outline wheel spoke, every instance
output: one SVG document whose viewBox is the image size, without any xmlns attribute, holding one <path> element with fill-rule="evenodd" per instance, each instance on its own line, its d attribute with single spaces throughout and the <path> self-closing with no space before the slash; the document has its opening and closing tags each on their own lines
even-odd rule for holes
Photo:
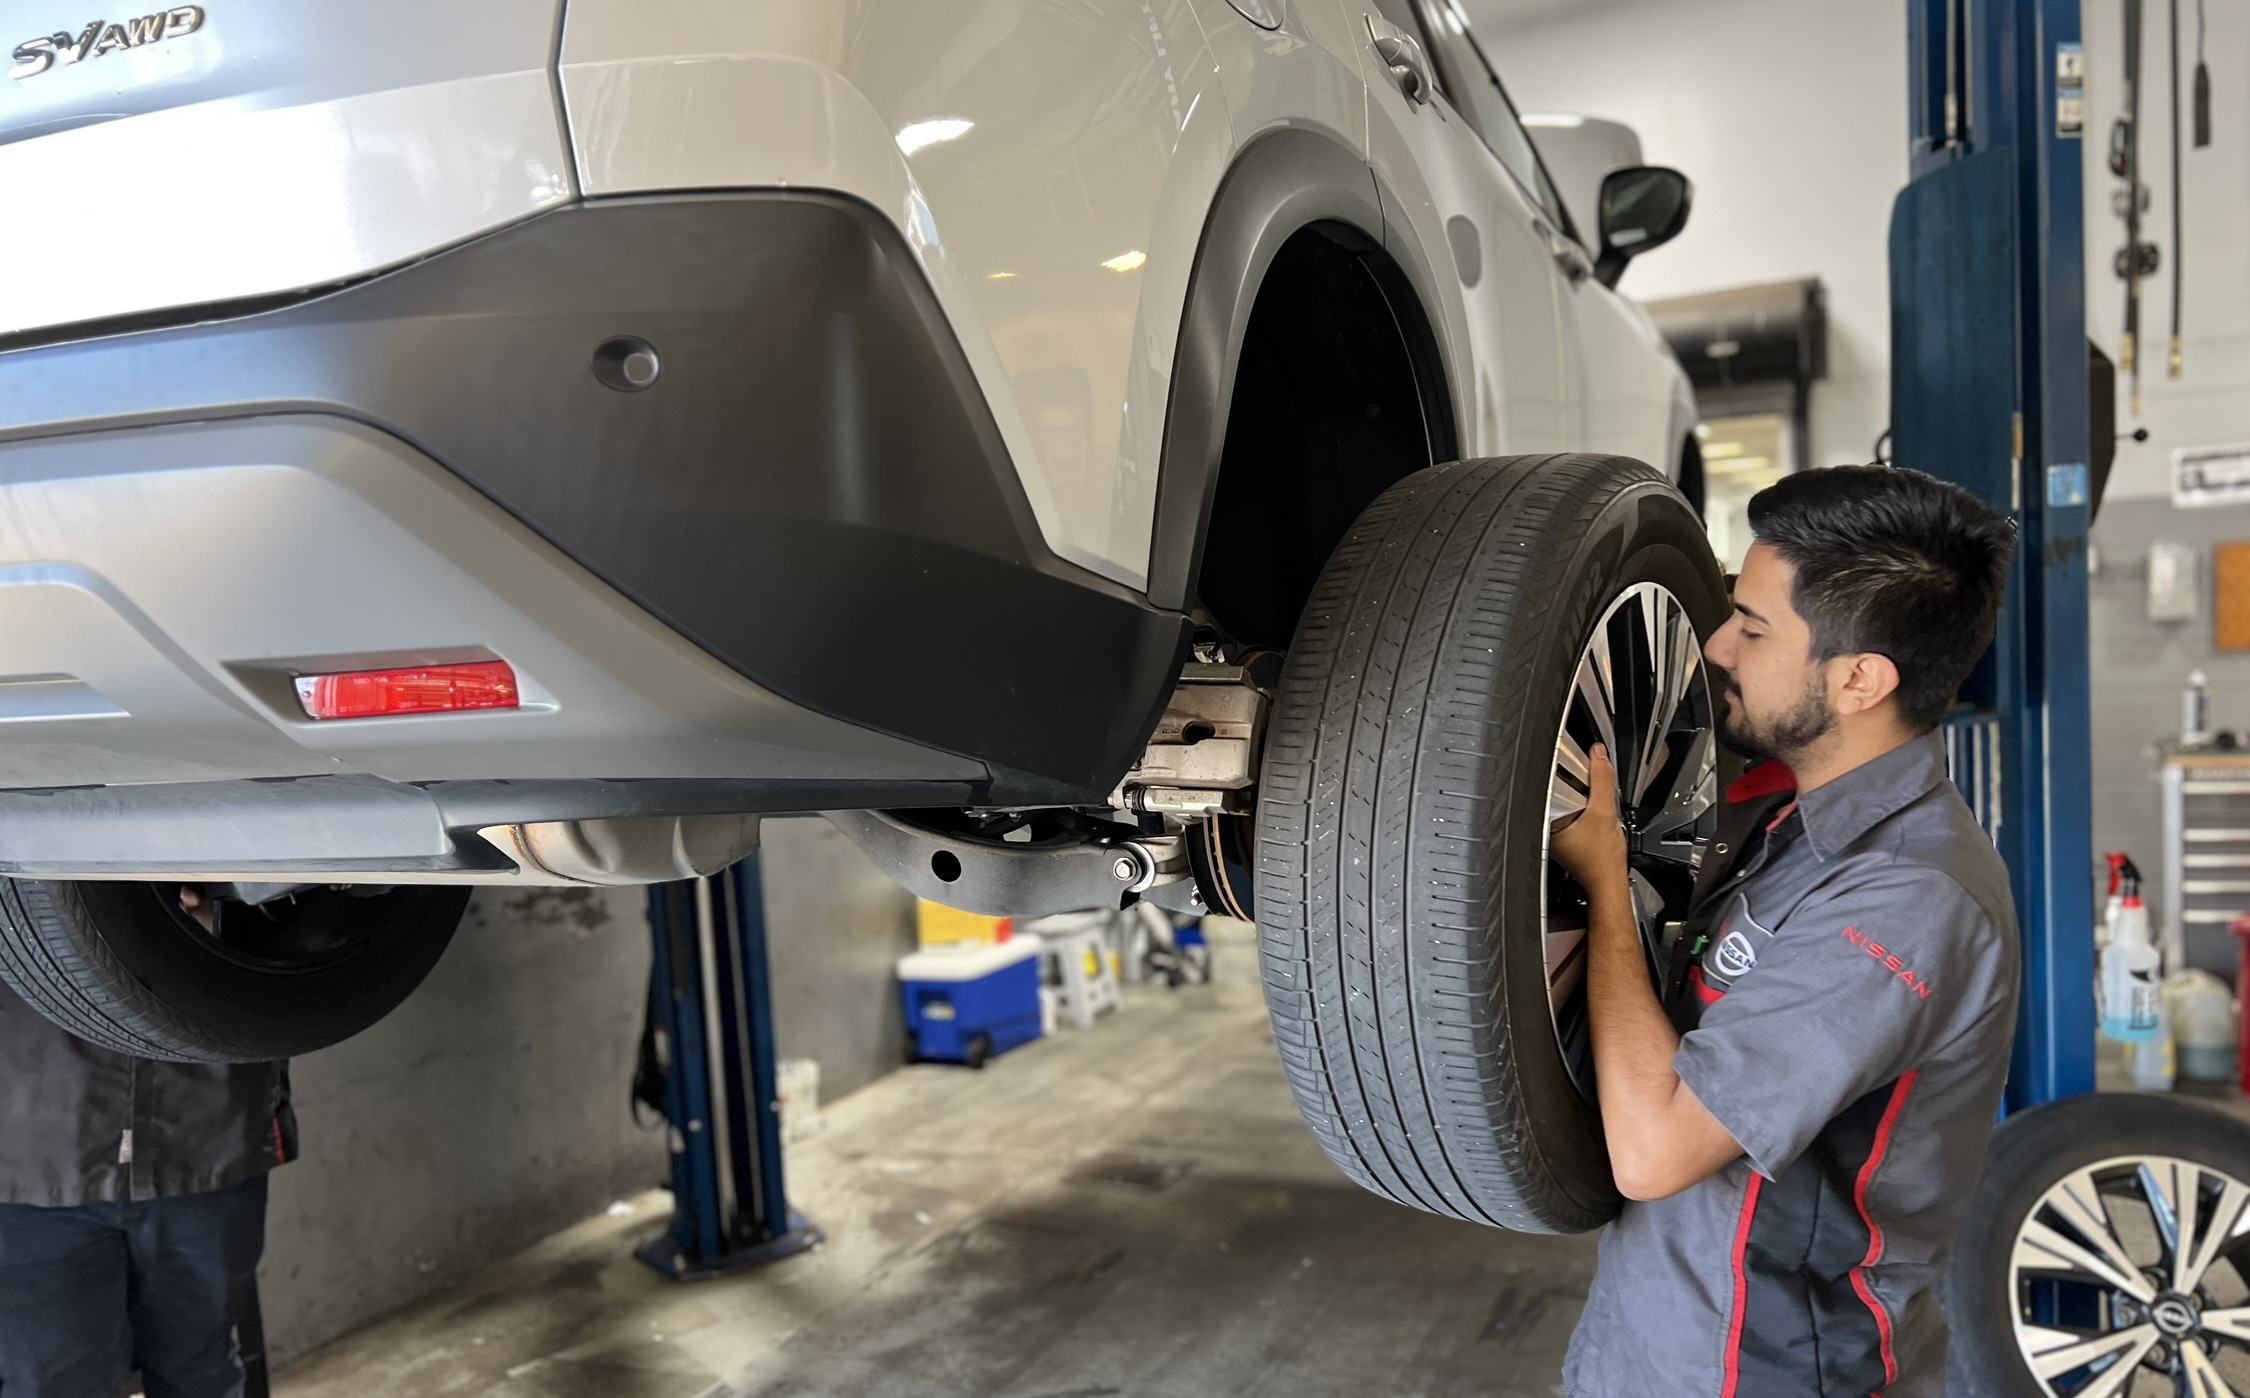
<svg viewBox="0 0 2250 1398">
<path fill-rule="evenodd" d="M 1642 836 L 1658 839 L 1692 825 L 1716 803 L 1715 746 L 1713 736 L 1707 729 L 1693 735 L 1686 758 L 1662 809 L 1641 826 Z"/>
<path fill-rule="evenodd" d="M 2212 1359 L 2202 1346 L 2191 1340 L 2184 1340 L 2179 1346 L 2187 1392 L 2194 1398 L 2236 1398 L 2235 1391 L 2219 1373 Z"/>
<path fill-rule="evenodd" d="M 1555 771 L 1551 777 L 1548 801 L 1548 827 L 1551 832 L 1563 821 L 1583 810 L 1588 799 L 1590 759 L 1585 751 L 1566 730 L 1557 739 Z"/>
<path fill-rule="evenodd" d="M 2153 1324 L 2145 1323 L 2122 1330 L 2087 1337 L 2075 1332 L 2024 1326 L 2017 1331 L 2026 1359 L 2039 1378 L 2050 1379 L 2115 1355 L 2116 1359 L 2088 1385 L 2078 1390 L 2072 1398 L 2106 1398 L 2119 1392 L 2141 1360 L 2161 1337 Z"/>
<path fill-rule="evenodd" d="M 2154 1301 L 2156 1290 L 2135 1270 L 2117 1268 L 2104 1255 L 2091 1250 L 2035 1218 L 2026 1223 L 2014 1250 L 2013 1263 L 2021 1270 L 2076 1272 L 2091 1275 L 2144 1303 Z"/>
<path fill-rule="evenodd" d="M 1644 593 L 1644 611 L 1651 623 L 1651 664 L 1653 685 L 1646 729 L 1642 736 L 1641 759 L 1632 799 L 1636 810 L 1645 810 L 1649 786 L 1663 770 L 1670 749 L 1672 725 L 1678 713 L 1688 677 L 1679 660 L 1683 633 L 1692 647 L 1694 634 L 1683 612 L 1668 598 Z"/>
<path fill-rule="evenodd" d="M 1574 779 L 1581 789 L 1590 786 L 1590 756 L 1566 730 L 1558 737 L 1556 763 L 1558 773 L 1565 774 Z"/>
<path fill-rule="evenodd" d="M 1550 999 L 1552 1003 L 1559 1005 L 1568 999 L 1583 978 L 1585 968 L 1586 932 L 1583 928 L 1549 929 L 1545 937 Z"/>
<path fill-rule="evenodd" d="M 2095 1247 L 2111 1269 L 2110 1275 L 2140 1279 L 2142 1274 L 2118 1237 L 2091 1169 L 2077 1171 L 2048 1193 L 2042 1204 L 2053 1209 L 2071 1228 Z M 2147 1300 L 2155 1294 L 2151 1287 L 2140 1299 Z"/>
<path fill-rule="evenodd" d="M 1558 775 L 1550 786 L 1547 811 L 1548 827 L 1550 831 L 1559 827 L 1562 822 L 1582 811 L 1587 803 L 1587 794 L 1572 786 Z"/>
<path fill-rule="evenodd" d="M 1597 731 L 1599 741 L 1606 746 L 1614 763 L 1620 760 L 1613 703 L 1607 683 L 1607 637 L 1598 631 L 1579 667 L 1576 682 L 1577 690 Z"/>
<path fill-rule="evenodd" d="M 2189 1239 L 2189 1245 L 2177 1251 L 2172 1289 L 2184 1294 L 2191 1293 L 2198 1287 L 2243 1218 L 2245 1207 L 2250 1205 L 2250 1189 L 2228 1178 L 2224 1183 L 2219 1199 L 2203 1218 L 2200 1234 L 2184 1227 L 2182 1231 Z"/>
<path fill-rule="evenodd" d="M 2176 1262 L 2183 1248 L 2183 1238 L 2192 1241 L 2195 1233 L 2195 1213 L 2199 1172 L 2193 1166 L 2178 1160 L 2144 1161 L 2137 1167 L 2136 1176 L 2170 1257 Z"/>
<path fill-rule="evenodd" d="M 2250 1305 L 2240 1307 L 2206 1310 L 2201 1313 L 2200 1322 L 2203 1330 L 2250 1344 Z"/>
</svg>

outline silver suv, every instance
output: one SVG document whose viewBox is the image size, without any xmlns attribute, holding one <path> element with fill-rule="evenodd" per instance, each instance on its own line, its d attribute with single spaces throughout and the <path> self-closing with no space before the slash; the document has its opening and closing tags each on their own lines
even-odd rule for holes
<svg viewBox="0 0 2250 1398">
<path fill-rule="evenodd" d="M 93 19 L 57 0 L 26 0 L 0 102 L 0 622 L 0 977 L 71 1030 L 127 1052 L 194 1059 L 266 1058 L 334 1043 L 395 1006 L 436 960 L 474 884 L 639 884 L 713 871 L 752 849 L 762 814 L 825 812 L 910 888 L 961 906 L 1025 914 L 1138 899 L 1260 915 L 1281 1036 L 1308 1113 L 1341 1161 L 1364 1156 L 1366 1071 L 1329 1066 L 1358 1033 L 1458 1040 L 1380 1087 L 1411 1138 L 1480 1137 L 1490 1177 L 1440 1188 L 1346 1166 L 1410 1202 L 1524 1226 L 1584 1226 L 1615 1202 L 1592 1156 L 1569 901 L 1541 854 L 1549 803 L 1568 804 L 1579 729 L 1636 752 L 1634 797 L 1688 793 L 1644 833 L 1654 920 L 1678 890 L 1712 760 L 1694 642 L 1721 594 L 1679 477 L 1693 420 L 1685 379 L 1617 276 L 1686 219 L 1687 181 L 1661 168 L 1603 170 L 1596 228 L 1575 224 L 1454 0 L 1194 0 L 1000 7 L 961 0 L 571 0 L 223 1 Z M 1523 1102 L 1546 1099 L 1552 1170 L 1522 1172 Z"/>
</svg>

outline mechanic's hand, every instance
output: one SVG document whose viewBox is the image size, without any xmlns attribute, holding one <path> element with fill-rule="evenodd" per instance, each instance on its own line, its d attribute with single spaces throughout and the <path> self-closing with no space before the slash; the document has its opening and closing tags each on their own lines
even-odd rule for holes
<svg viewBox="0 0 2250 1398">
<path fill-rule="evenodd" d="M 1550 836 L 1549 854 L 1588 891 L 1625 884 L 1627 876 L 1627 847 L 1617 812 L 1617 778 L 1605 746 L 1597 743 L 1589 755 L 1589 793 L 1585 809 Z"/>
</svg>

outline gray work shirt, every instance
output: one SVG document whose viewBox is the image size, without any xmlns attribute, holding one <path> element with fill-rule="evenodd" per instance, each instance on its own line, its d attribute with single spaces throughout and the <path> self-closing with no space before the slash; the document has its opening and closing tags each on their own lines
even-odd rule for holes
<svg viewBox="0 0 2250 1398">
<path fill-rule="evenodd" d="M 1695 910 L 1709 938 L 1691 977 L 1698 1016 L 1673 1061 L 1684 1083 L 1744 1147 L 1745 1157 L 1670 1199 L 1628 1204 L 1601 1240 L 1598 1273 L 1564 1367 L 1573 1398 L 1704 1395 L 1726 1398 L 1937 1398 L 1943 1387 L 1947 1328 L 1933 1291 L 1978 1182 L 2010 1058 L 2019 975 L 2016 927 L 2006 867 L 1944 773 L 1940 741 L 1932 735 L 1893 751 L 1791 802 L 1779 764 L 1756 768 L 1728 792 L 1735 853 L 1704 871 Z"/>
</svg>

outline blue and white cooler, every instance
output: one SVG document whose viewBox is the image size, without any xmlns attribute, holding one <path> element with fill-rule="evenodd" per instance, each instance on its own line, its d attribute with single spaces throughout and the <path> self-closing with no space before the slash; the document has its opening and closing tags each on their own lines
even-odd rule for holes
<svg viewBox="0 0 2250 1398">
<path fill-rule="evenodd" d="M 977 1068 L 993 1057 L 1041 1036 L 1038 962 L 1040 943 L 1036 937 L 1022 937 L 991 945 L 919 951 L 902 958 L 897 966 L 905 1019 L 917 1059 L 961 1063 Z"/>
</svg>

